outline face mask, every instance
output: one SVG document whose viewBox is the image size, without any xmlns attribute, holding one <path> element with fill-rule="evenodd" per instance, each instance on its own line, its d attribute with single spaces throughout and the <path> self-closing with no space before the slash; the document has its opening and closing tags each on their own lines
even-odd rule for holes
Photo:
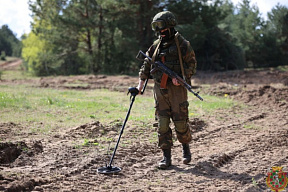
<svg viewBox="0 0 288 192">
<path fill-rule="evenodd" d="M 160 36 L 161 36 L 163 40 L 167 40 L 172 39 L 174 38 L 175 30 L 174 28 L 168 28 L 168 29 L 162 32 L 160 32 Z"/>
</svg>

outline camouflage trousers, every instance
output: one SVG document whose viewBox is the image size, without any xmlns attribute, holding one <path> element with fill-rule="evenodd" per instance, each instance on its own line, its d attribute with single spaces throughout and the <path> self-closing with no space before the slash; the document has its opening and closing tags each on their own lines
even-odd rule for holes
<svg viewBox="0 0 288 192">
<path fill-rule="evenodd" d="M 191 133 L 187 123 L 188 121 L 188 108 L 189 104 L 187 100 L 188 99 L 187 94 L 187 90 L 182 86 L 177 86 L 173 85 L 171 81 L 167 85 L 167 89 L 161 89 L 159 83 L 154 83 L 154 92 L 155 104 L 156 112 L 155 112 L 158 122 L 158 147 L 162 149 L 169 149 L 173 144 L 172 135 L 172 131 L 170 127 L 170 120 L 171 118 L 175 126 L 175 130 L 177 138 L 180 143 L 189 143 L 192 139 Z"/>
</svg>

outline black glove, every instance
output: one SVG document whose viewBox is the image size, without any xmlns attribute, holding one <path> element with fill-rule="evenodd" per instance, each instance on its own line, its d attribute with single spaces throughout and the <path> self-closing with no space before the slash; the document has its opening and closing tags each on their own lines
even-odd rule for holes
<svg viewBox="0 0 288 192">
<path fill-rule="evenodd" d="M 130 92 L 131 96 L 135 96 L 139 94 L 139 90 L 135 87 L 129 87 L 128 90 L 127 96 Z"/>
</svg>

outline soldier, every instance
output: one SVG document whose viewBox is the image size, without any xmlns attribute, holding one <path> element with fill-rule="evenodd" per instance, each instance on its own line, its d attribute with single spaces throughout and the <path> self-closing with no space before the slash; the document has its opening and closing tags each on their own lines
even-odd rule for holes
<svg viewBox="0 0 288 192">
<path fill-rule="evenodd" d="M 157 71 L 152 75 L 154 80 L 154 95 L 156 107 L 156 118 L 158 121 L 158 147 L 162 149 L 164 158 L 159 163 L 158 168 L 165 169 L 171 165 L 171 148 L 173 145 L 171 128 L 169 127 L 170 119 L 174 122 L 177 138 L 183 147 L 183 163 L 188 164 L 191 160 L 191 154 L 189 144 L 192 138 L 191 135 L 190 130 L 187 124 L 188 120 L 188 107 L 189 105 L 187 95 L 187 90 L 177 82 L 175 78 L 171 79 L 164 73 Z M 153 43 L 146 53 L 146 54 L 152 58 L 152 61 L 162 61 L 165 65 L 185 79 L 191 86 L 191 77 L 196 71 L 196 61 L 194 52 L 189 42 L 175 30 L 176 22 L 175 16 L 170 11 L 164 11 L 155 15 L 151 24 L 153 30 L 159 34 L 159 38 Z M 139 83 L 137 87 L 138 90 L 142 90 L 145 80 L 150 77 L 150 72 L 153 67 L 149 62 L 145 60 L 139 72 Z"/>
</svg>

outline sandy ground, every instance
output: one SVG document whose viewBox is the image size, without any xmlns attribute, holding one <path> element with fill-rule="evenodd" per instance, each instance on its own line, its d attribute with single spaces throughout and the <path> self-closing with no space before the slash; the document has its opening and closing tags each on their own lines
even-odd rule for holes
<svg viewBox="0 0 288 192">
<path fill-rule="evenodd" d="M 63 130 L 61 134 L 57 133 L 42 138 L 36 135 L 25 134 L 23 125 L 0 119 L 0 191 L 14 192 L 23 191 L 153 191 L 242 191 L 270 191 L 265 182 L 269 171 L 272 166 L 283 166 L 287 173 L 288 159 L 288 72 L 268 70 L 261 70 L 208 73 L 199 72 L 193 79 L 193 86 L 208 94 L 221 96 L 225 94 L 245 105 L 245 107 L 239 104 L 230 109 L 224 109 L 189 120 L 190 128 L 193 134 L 193 139 L 190 145 L 193 159 L 189 165 L 182 164 L 182 154 L 180 142 L 175 141 L 172 150 L 172 166 L 167 170 L 158 170 L 156 166 L 162 157 L 161 151 L 157 147 L 157 143 L 150 140 L 151 136 L 156 133 L 152 120 L 147 120 L 147 127 L 136 128 L 128 123 L 124 134 L 121 139 L 121 144 L 117 151 L 113 164 L 123 170 L 117 174 L 105 175 L 97 173 L 97 168 L 104 166 L 109 162 L 114 143 L 108 140 L 96 140 L 101 137 L 111 138 L 118 137 L 119 127 L 104 125 L 100 122 L 96 121 Z M 38 81 L 28 80 L 1 80 L 0 84 L 30 84 L 34 86 L 67 89 L 90 89 L 107 88 L 120 91 L 127 91 L 127 87 L 135 85 L 137 81 L 137 77 L 122 76 L 88 75 L 86 76 L 62 77 L 45 77 Z M 107 156 L 107 148 L 98 148 L 92 145 L 78 148 L 71 142 L 85 138 L 95 139 L 94 143 L 111 144 L 110 152 Z M 152 97 L 151 82 L 145 95 Z M 210 89 L 201 88 L 205 84 L 211 84 Z M 84 86 L 78 82 L 85 82 Z"/>
</svg>

